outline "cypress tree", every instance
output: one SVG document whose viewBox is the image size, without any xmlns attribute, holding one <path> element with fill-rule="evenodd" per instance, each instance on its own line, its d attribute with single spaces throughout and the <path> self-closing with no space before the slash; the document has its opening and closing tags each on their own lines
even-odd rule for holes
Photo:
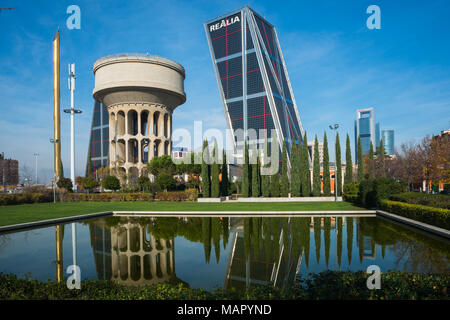
<svg viewBox="0 0 450 320">
<path fill-rule="evenodd" d="M 260 178 L 259 157 L 257 153 L 256 144 L 253 150 L 253 158 L 256 158 L 256 164 L 252 164 L 252 197 L 259 197 L 260 195 Z"/>
<path fill-rule="evenodd" d="M 342 248 L 343 237 L 342 233 L 343 229 L 343 224 L 342 217 L 337 217 L 337 227 L 336 231 L 337 241 L 337 256 L 338 264 L 339 268 L 341 264 Z"/>
<path fill-rule="evenodd" d="M 324 240 L 325 252 L 326 266 L 328 269 L 329 256 L 330 252 L 331 232 L 331 218 L 329 217 L 325 217 L 324 220 Z"/>
<path fill-rule="evenodd" d="M 378 158 L 379 166 L 379 170 L 381 178 L 386 176 L 385 165 L 385 151 L 384 146 L 382 138 L 380 141 L 379 156 L 378 154 L 379 160 Z"/>
<path fill-rule="evenodd" d="M 345 171 L 344 184 L 348 184 L 353 183 L 353 167 L 351 154 L 350 143 L 350 139 L 348 134 L 347 133 L 346 144 L 346 167 Z"/>
<path fill-rule="evenodd" d="M 321 218 L 318 218 L 314 217 L 313 220 L 314 237 L 315 241 L 315 246 L 316 258 L 318 264 L 320 260 L 321 236 Z"/>
<path fill-rule="evenodd" d="M 328 145 L 327 140 L 326 132 L 324 133 L 323 152 L 323 192 L 324 196 L 331 196 L 330 178 L 329 161 Z"/>
<path fill-rule="evenodd" d="M 242 187 L 242 196 L 244 197 L 248 197 L 250 196 L 249 173 L 249 163 L 248 146 L 246 141 L 244 144 L 244 161 L 243 168 Z"/>
<path fill-rule="evenodd" d="M 290 188 L 291 196 L 295 197 L 299 197 L 300 195 L 300 172 L 298 154 L 297 147 L 293 138 L 292 140 L 291 149 L 290 160 L 291 158 L 290 164 L 291 162 L 291 171 Z M 299 141 L 299 148 L 300 146 L 300 139 Z"/>
<path fill-rule="evenodd" d="M 302 184 L 301 190 L 302 196 L 307 197 L 311 195 L 311 182 L 309 164 L 309 155 L 306 132 L 305 131 L 302 143 L 302 156 L 301 154 L 302 160 L 303 174 L 301 178 L 301 186 Z"/>
<path fill-rule="evenodd" d="M 219 163 L 218 149 L 217 142 L 215 139 L 211 168 L 211 197 L 213 198 L 217 198 L 220 196 L 220 192 L 219 171 Z"/>
<path fill-rule="evenodd" d="M 205 260 L 208 264 L 210 259 L 211 245 L 211 218 L 209 217 L 200 218 L 202 219 L 202 239 L 204 246 Z"/>
<path fill-rule="evenodd" d="M 347 244 L 348 262 L 349 266 L 350 266 L 352 258 L 353 237 L 353 218 L 351 217 L 346 217 L 346 221 L 347 239 Z"/>
<path fill-rule="evenodd" d="M 283 142 L 282 153 L 282 172 L 280 188 L 280 192 L 282 197 L 288 197 L 289 189 L 288 166 L 288 160 L 286 142 Z"/>
<path fill-rule="evenodd" d="M 223 247 L 225 250 L 227 243 L 228 245 L 229 237 L 229 218 L 227 217 L 223 217 L 221 221 L 222 223 L 222 228 L 223 237 L 222 239 L 223 243 Z"/>
<path fill-rule="evenodd" d="M 280 251 L 280 245 L 279 247 L 280 240 L 281 230 L 280 222 L 280 218 L 272 218 L 273 242 L 273 250 L 274 256 L 277 260 L 278 259 Z"/>
<path fill-rule="evenodd" d="M 270 195 L 270 176 L 266 174 L 262 175 L 261 176 L 261 192 L 263 197 L 269 197 Z M 268 164 L 269 159 L 267 155 L 268 149 L 268 142 L 266 137 L 264 144 L 264 159 L 263 157 L 264 168 L 270 168 L 269 162 Z M 268 171 L 264 169 L 265 173 Z"/>
<path fill-rule="evenodd" d="M 222 179 L 220 184 L 221 188 L 221 195 L 224 196 L 228 196 L 229 194 L 229 186 L 228 171 L 228 167 L 227 163 L 226 154 L 225 150 L 223 150 L 223 160 L 221 172 L 222 174 Z"/>
<path fill-rule="evenodd" d="M 216 259 L 216 263 L 218 264 L 220 259 L 220 239 L 222 228 L 220 220 L 220 218 L 216 217 L 212 218 L 211 219 L 211 223 L 212 227 L 211 228 L 212 236 L 212 240 L 214 247 Z"/>
<path fill-rule="evenodd" d="M 203 144 L 202 161 L 201 168 L 202 190 L 202 194 L 204 198 L 209 198 L 211 193 L 210 179 L 210 175 L 209 156 L 208 143 L 206 139 Z"/>
<path fill-rule="evenodd" d="M 248 258 L 249 260 L 250 255 L 251 245 L 251 218 L 244 218 L 244 253 L 246 261 Z"/>
<path fill-rule="evenodd" d="M 364 179 L 364 165 L 362 151 L 362 147 L 361 140 L 360 136 L 358 136 L 357 155 L 358 174 L 358 183 L 362 182 Z"/>
<path fill-rule="evenodd" d="M 88 177 L 92 177 L 93 175 L 92 161 L 91 156 L 91 148 L 89 148 L 88 153 L 88 160 L 87 171 L 86 176 Z"/>
<path fill-rule="evenodd" d="M 304 253 L 306 267 L 310 266 L 309 265 L 309 259 L 310 239 L 310 230 L 311 218 L 309 217 L 304 217 L 300 218 L 297 218 L 301 220 L 300 233 L 300 235 L 301 247 Z"/>
<path fill-rule="evenodd" d="M 337 133 L 336 136 L 335 151 L 336 155 L 335 172 L 335 183 L 337 183 L 336 188 L 337 192 L 337 196 L 341 196 L 342 176 L 342 170 L 341 157 L 341 153 L 339 137 L 339 133 Z"/>
<path fill-rule="evenodd" d="M 280 184 L 279 173 L 276 173 L 272 175 L 270 179 L 270 197 L 280 197 Z"/>
<path fill-rule="evenodd" d="M 372 142 L 371 140 L 370 145 L 369 154 L 367 159 L 368 169 L 367 167 L 368 174 L 368 178 L 370 179 L 374 179 L 375 175 L 374 168 L 374 151 Z"/>
<path fill-rule="evenodd" d="M 313 168 L 313 196 L 318 197 L 321 195 L 321 187 L 320 168 L 320 164 L 319 151 L 317 135 L 315 137 L 314 151 Z"/>
</svg>

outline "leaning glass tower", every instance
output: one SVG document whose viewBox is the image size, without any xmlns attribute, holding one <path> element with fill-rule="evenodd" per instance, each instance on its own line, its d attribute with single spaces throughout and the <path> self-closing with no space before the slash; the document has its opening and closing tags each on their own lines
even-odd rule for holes
<svg viewBox="0 0 450 320">
<path fill-rule="evenodd" d="M 298 110 L 275 28 L 271 24 L 248 7 L 244 7 L 203 23 L 206 33 L 216 77 L 228 127 L 231 131 L 235 149 L 240 150 L 246 140 L 251 143 L 263 144 L 266 137 L 271 144 L 271 129 L 276 130 L 279 146 L 284 140 L 289 147 L 293 139 L 297 145 L 303 134 L 303 130 Z"/>
</svg>

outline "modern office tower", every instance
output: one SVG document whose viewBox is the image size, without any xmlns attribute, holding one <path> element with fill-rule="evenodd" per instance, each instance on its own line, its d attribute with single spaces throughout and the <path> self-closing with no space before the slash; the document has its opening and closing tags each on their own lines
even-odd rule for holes
<svg viewBox="0 0 450 320">
<path fill-rule="evenodd" d="M 186 101 L 186 96 L 184 89 L 185 69 L 179 64 L 171 60 L 158 56 L 146 54 L 118 54 L 101 58 L 94 63 L 95 87 L 93 93 L 94 99 L 107 107 L 109 123 L 109 167 L 122 179 L 130 179 L 135 180 L 141 175 L 147 174 L 146 165 L 154 156 L 171 155 L 172 114 L 174 109 Z"/>
<path fill-rule="evenodd" d="M 382 137 L 384 148 L 386 155 L 393 155 L 394 153 L 394 130 L 383 130 L 382 133 Z"/>
<path fill-rule="evenodd" d="M 4 155 L 4 153 L 0 153 L 0 186 L 2 186 L 2 191 L 6 191 L 6 186 L 12 185 L 16 186 L 19 182 L 19 165 L 18 160 L 10 159 L 6 159 Z M 27 182 L 30 183 L 31 181 Z"/>
<path fill-rule="evenodd" d="M 298 138 L 304 134 L 293 92 L 275 28 L 268 22 L 248 7 L 243 7 L 206 22 L 204 26 L 206 33 L 221 98 L 228 127 L 232 131 L 234 150 L 242 149 L 245 140 L 262 144 L 265 138 L 271 143 L 271 128 L 276 130 L 279 143 L 286 141 L 290 147 L 292 139 L 298 143 Z M 261 132 L 260 128 L 268 130 Z"/>
<path fill-rule="evenodd" d="M 93 177 L 97 169 L 99 168 L 108 166 L 109 146 L 109 117 L 107 107 L 95 100 L 93 111 L 89 144 L 86 168 L 86 177 L 91 173 Z M 91 161 L 91 166 L 89 169 L 89 161 Z M 91 170 L 91 172 L 87 171 Z"/>
<path fill-rule="evenodd" d="M 363 154 L 369 153 L 370 145 L 371 140 L 373 145 L 375 152 L 377 144 L 376 134 L 375 115 L 373 107 L 367 109 L 361 109 L 357 110 L 356 114 L 355 127 L 355 154 L 357 154 L 358 136 L 362 137 L 361 138 L 362 150 Z"/>
</svg>

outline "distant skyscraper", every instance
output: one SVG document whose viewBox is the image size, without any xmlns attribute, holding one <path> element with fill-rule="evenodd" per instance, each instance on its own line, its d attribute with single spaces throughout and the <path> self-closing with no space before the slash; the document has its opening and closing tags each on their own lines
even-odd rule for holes
<svg viewBox="0 0 450 320">
<path fill-rule="evenodd" d="M 355 127 L 355 154 L 357 154 L 358 136 L 362 137 L 361 138 L 362 150 L 363 155 L 369 153 L 370 147 L 370 142 L 372 142 L 375 151 L 376 148 L 379 144 L 379 138 L 377 138 L 377 130 L 379 136 L 379 124 L 375 125 L 375 114 L 373 108 L 369 108 L 367 109 L 361 109 L 357 110 L 356 116 Z"/>
<path fill-rule="evenodd" d="M 268 22 L 248 7 L 243 7 L 209 21 L 204 24 L 211 55 L 228 126 L 233 133 L 233 141 L 235 149 L 242 149 L 245 134 L 248 141 L 258 141 L 261 145 L 266 137 L 260 135 L 259 129 L 267 129 L 267 137 L 270 145 L 271 139 L 271 129 L 276 129 L 279 143 L 285 141 L 290 145 L 292 139 L 298 143 L 298 138 L 304 134 L 293 92 L 275 28 Z M 252 129 L 256 130 L 256 137 L 250 135 Z"/>
<path fill-rule="evenodd" d="M 380 124 L 378 123 L 376 123 L 375 135 L 376 145 L 374 143 L 374 149 L 378 148 L 380 145 Z"/>
<path fill-rule="evenodd" d="M 393 155 L 394 153 L 394 131 L 392 130 L 383 130 L 382 133 L 382 137 L 385 153 L 388 155 Z"/>
<path fill-rule="evenodd" d="M 97 169 L 108 165 L 109 147 L 109 117 L 107 107 L 97 101 L 95 101 L 94 104 L 89 144 L 88 151 L 88 156 L 86 168 L 86 176 L 88 175 L 89 161 L 91 161 L 92 169 L 92 174 L 94 174 Z"/>
</svg>

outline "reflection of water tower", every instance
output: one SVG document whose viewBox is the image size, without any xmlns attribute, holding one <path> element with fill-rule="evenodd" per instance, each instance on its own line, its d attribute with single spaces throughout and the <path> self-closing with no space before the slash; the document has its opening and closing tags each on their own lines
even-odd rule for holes
<svg viewBox="0 0 450 320">
<path fill-rule="evenodd" d="M 161 239 L 157 239 L 147 231 L 145 227 L 139 224 L 129 223 L 111 229 L 111 239 L 112 253 L 111 257 L 112 273 L 112 279 L 124 284 L 131 285 L 136 285 L 153 284 L 168 281 L 175 276 L 174 257 L 174 244 L 173 239 L 167 240 Z"/>
<path fill-rule="evenodd" d="M 181 65 L 171 60 L 153 55 L 122 54 L 104 57 L 94 62 L 95 87 L 93 93 L 95 99 L 102 102 L 108 109 L 109 115 L 110 159 L 110 167 L 119 169 L 119 173 L 133 177 L 137 177 L 145 172 L 146 163 L 154 156 L 170 155 L 171 151 L 172 113 L 175 108 L 186 101 L 184 89 L 185 70 Z"/>
</svg>

